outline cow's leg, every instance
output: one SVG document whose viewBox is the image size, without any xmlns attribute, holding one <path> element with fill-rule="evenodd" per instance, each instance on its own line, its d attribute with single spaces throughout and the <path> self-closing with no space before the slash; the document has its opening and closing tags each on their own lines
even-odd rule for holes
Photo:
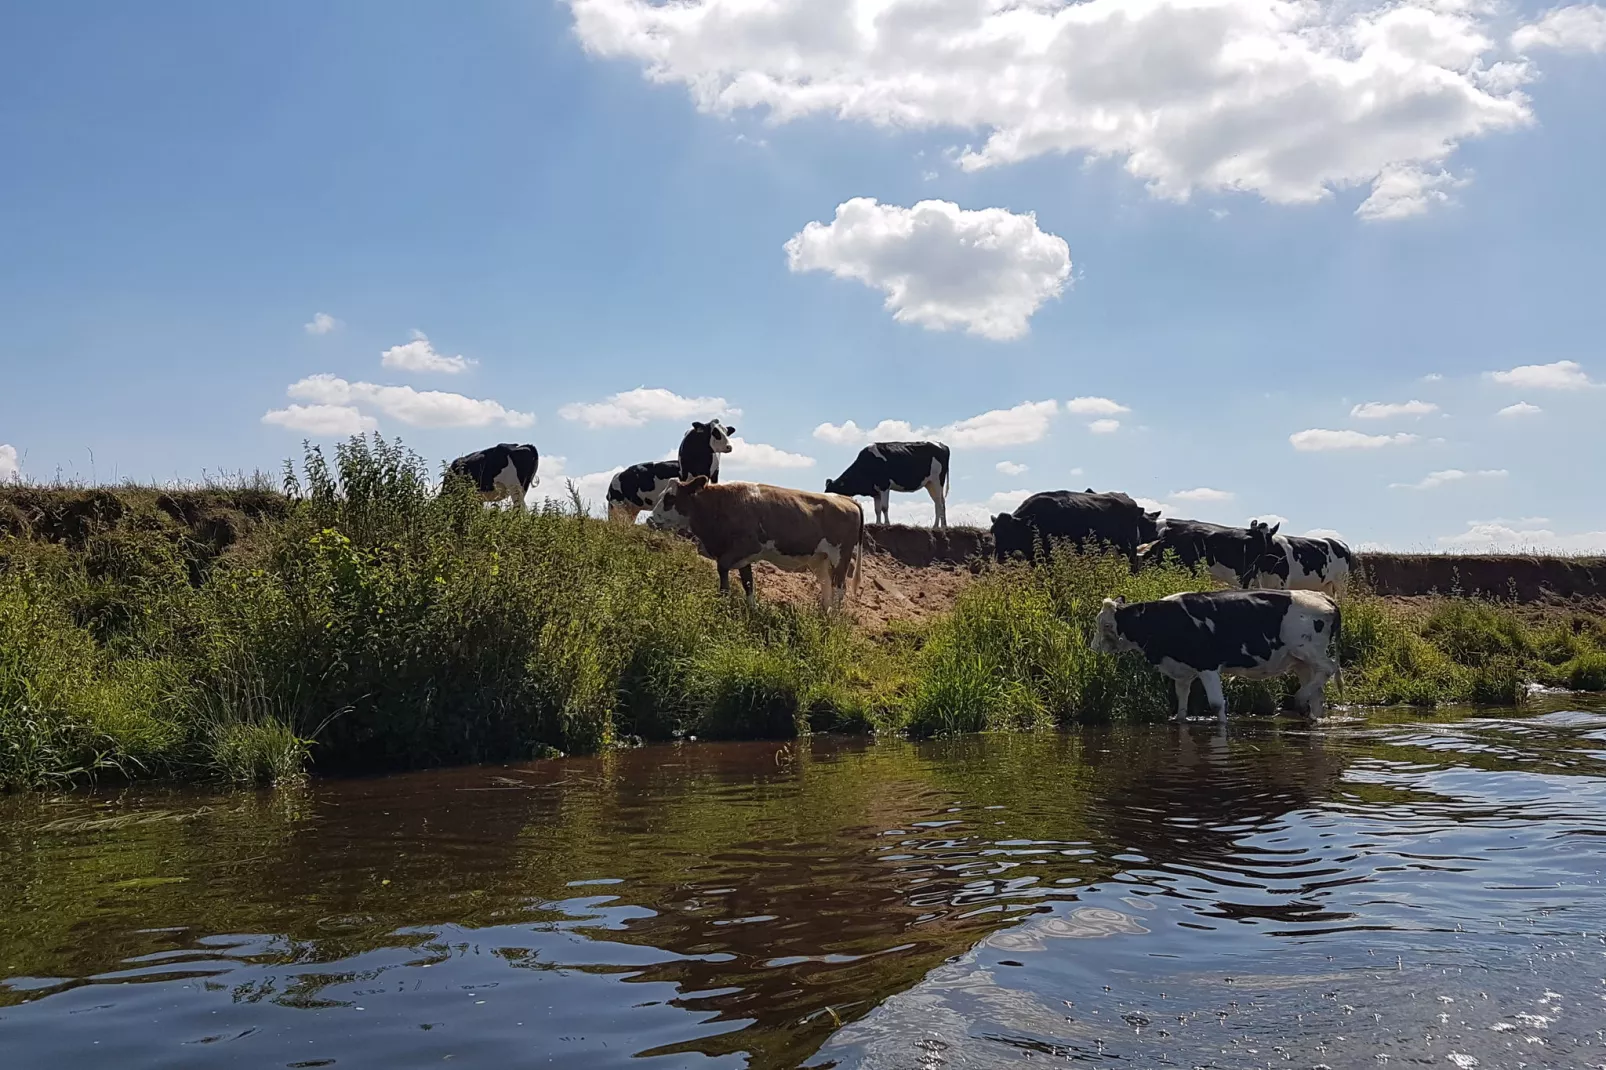
<svg viewBox="0 0 1606 1070">
<path fill-rule="evenodd" d="M 932 498 L 934 505 L 934 523 L 937 528 L 946 529 L 947 525 L 944 493 L 939 482 L 934 481 L 927 481 L 926 487 Z"/>
<path fill-rule="evenodd" d="M 877 523 L 884 524 L 889 524 L 890 488 L 877 491 L 874 496 L 874 509 Z"/>
<path fill-rule="evenodd" d="M 1173 678 L 1176 695 L 1176 710 L 1173 720 L 1180 721 L 1186 720 L 1194 676 L 1189 675 Z"/>
<path fill-rule="evenodd" d="M 756 604 L 756 596 L 754 584 L 752 566 L 748 564 L 742 566 L 739 570 L 739 575 L 745 591 L 747 600 L 750 606 Z"/>
<path fill-rule="evenodd" d="M 827 566 L 822 578 L 828 577 L 831 589 L 833 605 L 840 606 L 845 602 L 849 575 L 853 565 L 853 553 L 851 547 L 839 553 L 837 560 L 833 563 L 826 559 Z"/>
<path fill-rule="evenodd" d="M 1226 704 L 1220 672 L 1215 670 L 1200 673 L 1200 680 L 1204 687 L 1211 710 L 1221 721 L 1225 722 L 1227 714 Z"/>
<path fill-rule="evenodd" d="M 729 567 L 721 564 L 717 566 L 719 581 L 719 587 L 721 595 L 725 595 L 729 593 Z"/>
</svg>

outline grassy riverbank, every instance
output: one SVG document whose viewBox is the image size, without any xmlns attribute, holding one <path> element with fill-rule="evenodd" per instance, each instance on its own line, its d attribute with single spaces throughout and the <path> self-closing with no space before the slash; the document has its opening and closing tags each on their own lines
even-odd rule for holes
<svg viewBox="0 0 1606 1070">
<path fill-rule="evenodd" d="M 0 786 L 35 786 L 101 774 L 218 776 L 247 782 L 295 776 L 310 764 L 325 770 L 386 769 L 594 750 L 635 738 L 788 736 L 811 730 L 942 732 L 1047 726 L 1062 720 L 1164 717 L 1171 688 L 1140 662 L 1094 655 L 1085 636 L 1102 597 L 1120 592 L 1135 600 L 1210 584 L 1178 568 L 1131 574 L 1118 558 L 1065 556 L 1051 568 L 988 570 L 939 618 L 875 635 L 793 606 L 721 600 L 708 567 L 683 540 L 585 518 L 569 505 L 525 515 L 483 508 L 470 493 L 431 494 L 431 472 L 397 444 L 375 440 L 347 445 L 331 463 L 315 452 L 285 477 L 291 495 L 251 485 L 201 490 L 0 488 Z M 1345 602 L 1345 700 L 1369 703 L 1517 700 L 1528 683 L 1606 688 L 1606 622 L 1572 613 L 1536 620 L 1497 604 L 1447 598 L 1409 607 L 1361 595 Z M 1271 710 L 1283 694 L 1280 685 L 1237 685 L 1231 695 L 1237 709 Z"/>
</svg>

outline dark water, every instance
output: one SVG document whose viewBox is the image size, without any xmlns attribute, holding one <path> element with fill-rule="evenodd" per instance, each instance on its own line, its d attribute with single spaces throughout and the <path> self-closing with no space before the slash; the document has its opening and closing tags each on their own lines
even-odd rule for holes
<svg viewBox="0 0 1606 1070">
<path fill-rule="evenodd" d="M 1317 729 L 1276 722 L 1137 727 L 935 743 L 693 744 L 512 768 L 461 769 L 247 796 L 143 791 L 0 800 L 0 1058 L 5 1068 L 535 1066 L 975 1067 L 1070 1061 L 1132 1067 L 1597 1067 L 1606 1063 L 1606 716 L 1552 706 L 1523 713 L 1337 716 Z"/>
</svg>

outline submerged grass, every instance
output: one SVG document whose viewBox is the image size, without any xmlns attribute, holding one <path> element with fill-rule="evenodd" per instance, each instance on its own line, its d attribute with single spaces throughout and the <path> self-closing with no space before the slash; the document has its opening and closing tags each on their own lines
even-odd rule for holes
<svg viewBox="0 0 1606 1070">
<path fill-rule="evenodd" d="M 256 482 L 184 490 L 0 487 L 0 787 L 35 786 L 102 775 L 208 775 L 245 784 L 287 780 L 307 769 L 383 769 L 589 751 L 635 739 L 789 737 L 811 731 L 906 731 L 918 735 L 1041 727 L 1072 720 L 1156 718 L 1170 713 L 1171 686 L 1134 656 L 1108 657 L 1090 650 L 1091 625 L 1104 596 L 1142 600 L 1213 585 L 1209 578 L 1169 565 L 1134 573 L 1119 555 L 1059 552 L 1047 566 L 988 568 L 949 612 L 929 624 L 872 636 L 811 610 L 720 597 L 708 566 L 686 540 L 587 518 L 573 504 L 551 503 L 530 514 L 490 508 L 451 480 L 438 493 L 421 459 L 376 435 L 344 444 L 331 461 L 312 448 L 278 495 Z M 1530 619 L 1502 604 L 1450 598 L 1410 607 L 1363 595 L 1344 601 L 1344 700 L 1364 703 L 1517 702 L 1531 683 L 1606 689 L 1606 624 L 1589 615 Z M 1271 712 L 1290 694 L 1288 685 L 1236 683 L 1228 691 L 1234 710 Z"/>
</svg>

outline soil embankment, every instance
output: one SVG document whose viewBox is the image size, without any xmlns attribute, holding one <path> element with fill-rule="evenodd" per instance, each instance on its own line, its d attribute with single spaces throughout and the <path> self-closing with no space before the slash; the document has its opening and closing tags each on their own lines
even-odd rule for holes
<svg viewBox="0 0 1606 1070">
<path fill-rule="evenodd" d="M 1606 608 L 1606 558 L 1523 555 L 1488 555 L 1371 553 L 1359 556 L 1366 586 L 1380 596 L 1406 599 L 1437 595 L 1474 596 L 1524 604 L 1575 603 L 1591 609 Z M 956 527 L 943 531 L 903 525 L 869 525 L 860 597 L 854 605 L 854 615 L 867 627 L 883 627 L 896 621 L 920 621 L 949 609 L 970 580 L 979 561 L 992 557 L 991 535 L 982 529 Z M 770 566 L 757 566 L 759 588 L 770 597 L 800 603 L 817 598 L 813 576 L 784 573 Z"/>
</svg>

